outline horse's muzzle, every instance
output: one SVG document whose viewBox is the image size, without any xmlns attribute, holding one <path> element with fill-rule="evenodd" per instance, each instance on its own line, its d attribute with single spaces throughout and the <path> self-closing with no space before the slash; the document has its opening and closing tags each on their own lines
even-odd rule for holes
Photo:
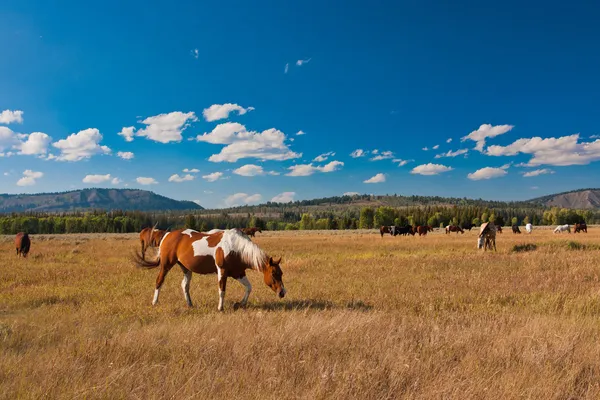
<svg viewBox="0 0 600 400">
<path fill-rule="evenodd" d="M 278 293 L 279 298 L 284 298 L 284 297 L 286 293 L 286 292 L 285 288 L 282 288 Z"/>
</svg>

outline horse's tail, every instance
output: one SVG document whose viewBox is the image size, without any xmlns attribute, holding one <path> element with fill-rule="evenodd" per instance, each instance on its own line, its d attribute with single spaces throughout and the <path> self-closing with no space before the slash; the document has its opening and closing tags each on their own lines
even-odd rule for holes
<svg viewBox="0 0 600 400">
<path fill-rule="evenodd" d="M 151 269 L 155 268 L 160 266 L 161 261 L 160 256 L 160 252 L 159 254 L 156 258 L 155 260 L 147 260 L 143 258 L 141 254 L 136 251 L 135 253 L 134 251 L 134 256 L 133 261 L 136 266 L 140 268 Z"/>
</svg>

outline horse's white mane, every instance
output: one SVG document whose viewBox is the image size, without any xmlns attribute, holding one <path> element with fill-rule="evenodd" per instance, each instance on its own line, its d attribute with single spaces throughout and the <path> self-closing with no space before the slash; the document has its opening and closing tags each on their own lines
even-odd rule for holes
<svg viewBox="0 0 600 400">
<path fill-rule="evenodd" d="M 239 254 L 243 262 L 244 262 L 256 270 L 262 272 L 267 260 L 268 255 L 254 243 L 243 233 L 236 229 L 232 229 L 224 231 L 220 246 L 222 247 L 226 254 L 231 252 Z"/>
</svg>

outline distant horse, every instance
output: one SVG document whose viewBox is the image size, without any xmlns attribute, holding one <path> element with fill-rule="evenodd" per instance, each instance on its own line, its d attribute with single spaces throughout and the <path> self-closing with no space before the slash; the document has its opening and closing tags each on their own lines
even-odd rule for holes
<svg viewBox="0 0 600 400">
<path fill-rule="evenodd" d="M 412 226 L 408 225 L 406 226 L 401 226 L 403 227 L 397 226 L 390 226 L 390 232 L 393 236 L 400 235 L 404 236 L 409 235 L 409 234 L 414 236 L 415 234 L 415 230 Z"/>
<path fill-rule="evenodd" d="M 483 223 L 480 228 L 480 233 L 478 237 L 478 249 L 482 249 L 486 251 L 493 248 L 496 252 L 496 226 L 492 223 Z"/>
<path fill-rule="evenodd" d="M 433 231 L 433 228 L 430 226 L 417 226 L 416 231 L 419 235 L 419 236 L 426 235 L 428 234 L 426 233 Z"/>
<path fill-rule="evenodd" d="M 168 231 L 156 229 L 157 224 L 152 228 L 144 228 L 140 233 L 140 239 L 142 251 L 142 258 L 145 258 L 145 254 L 146 250 L 150 247 L 157 247 L 163 237 Z"/>
<path fill-rule="evenodd" d="M 20 232 L 16 234 L 15 241 L 16 252 L 17 256 L 23 256 L 24 258 L 27 257 L 28 253 L 30 249 L 30 243 L 31 245 L 30 239 L 28 235 L 28 233 Z"/>
<path fill-rule="evenodd" d="M 156 281 L 155 291 L 152 305 L 157 304 L 161 287 L 168 272 L 177 263 L 185 275 L 181 285 L 188 306 L 192 306 L 189 290 L 193 271 L 199 274 L 217 274 L 219 289 L 219 300 L 218 311 L 223 310 L 227 279 L 229 277 L 236 279 L 245 287 L 245 294 L 240 303 L 235 303 L 234 308 L 246 305 L 252 288 L 244 270 L 253 269 L 263 273 L 264 282 L 282 299 L 287 293 L 282 280 L 283 273 L 280 267 L 281 257 L 278 261 L 270 257 L 244 234 L 236 229 L 232 229 L 208 235 L 189 229 L 166 232 L 160 244 L 157 258 L 153 261 L 144 260 L 140 254 L 136 254 L 136 263 L 139 267 L 151 269 L 160 266 L 160 271 Z"/>
<path fill-rule="evenodd" d="M 453 225 L 449 225 L 445 227 L 446 234 L 450 234 L 452 232 L 457 232 L 455 233 L 461 232 L 459 233 L 464 234 L 464 230 L 459 226 Z"/>
<path fill-rule="evenodd" d="M 574 233 L 584 232 L 587 233 L 587 226 L 585 222 L 581 223 L 579 223 L 575 224 L 574 231 Z"/>
<path fill-rule="evenodd" d="M 521 232 L 518 225 L 512 225 L 512 232 L 515 234 L 521 234 Z"/>
<path fill-rule="evenodd" d="M 384 233 L 390 233 L 391 235 L 391 227 L 389 226 L 381 226 L 380 229 L 380 233 L 382 238 L 383 237 Z"/>
<path fill-rule="evenodd" d="M 529 224 L 526 224 L 525 228 L 528 233 L 531 234 L 532 232 L 533 227 L 531 223 L 527 223 Z"/>
<path fill-rule="evenodd" d="M 498 225 L 499 226 L 495 226 L 497 233 L 502 234 L 502 226 Z"/>
<path fill-rule="evenodd" d="M 467 230 L 471 231 L 472 228 L 476 227 L 476 225 L 471 223 L 463 223 L 460 225 L 463 230 Z"/>
<path fill-rule="evenodd" d="M 255 237 L 256 232 L 262 233 L 262 231 L 260 228 L 252 227 L 250 228 L 244 228 L 243 227 L 242 232 L 250 237 Z"/>
<path fill-rule="evenodd" d="M 554 233 L 561 233 L 567 231 L 565 232 L 571 233 L 570 225 L 566 224 L 564 225 L 560 225 L 555 228 L 553 232 Z"/>
</svg>

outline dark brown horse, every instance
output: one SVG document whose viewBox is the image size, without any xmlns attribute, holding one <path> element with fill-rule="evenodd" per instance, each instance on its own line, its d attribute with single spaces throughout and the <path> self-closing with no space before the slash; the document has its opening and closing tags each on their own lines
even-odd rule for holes
<svg viewBox="0 0 600 400">
<path fill-rule="evenodd" d="M 583 232 L 587 233 L 587 226 L 585 222 L 581 223 L 577 223 L 575 224 L 574 233 L 578 233 Z"/>
<path fill-rule="evenodd" d="M 285 297 L 286 291 L 282 279 L 283 274 L 280 265 L 281 259 L 275 261 L 250 240 L 248 236 L 235 229 L 220 231 L 209 235 L 189 229 L 166 232 L 160 244 L 157 259 L 153 261 L 144 260 L 138 253 L 135 261 L 139 267 L 148 268 L 161 267 L 156 282 L 153 305 L 157 304 L 161 287 L 168 272 L 176 263 L 180 266 L 184 275 L 182 287 L 187 304 L 191 307 L 192 303 L 189 291 L 192 276 L 192 272 L 200 274 L 218 274 L 219 300 L 218 311 L 223 310 L 227 278 L 231 277 L 239 281 L 246 289 L 242 302 L 234 304 L 234 308 L 246 305 L 252 287 L 246 275 L 246 269 L 252 269 L 262 273 L 265 284 L 271 288 L 281 298 Z"/>
<path fill-rule="evenodd" d="M 383 237 L 384 233 L 389 233 L 391 234 L 390 226 L 382 226 L 381 225 L 380 230 L 381 237 Z"/>
<path fill-rule="evenodd" d="M 255 235 L 258 231 L 258 233 L 262 233 L 262 231 L 260 228 L 252 227 L 250 228 L 243 228 L 242 231 L 245 234 L 251 237 L 255 237 Z"/>
<path fill-rule="evenodd" d="M 16 234 L 15 241 L 16 252 L 17 256 L 20 256 L 27 257 L 28 253 L 29 252 L 31 243 L 29 238 L 28 233 L 20 232 Z"/>
<path fill-rule="evenodd" d="M 446 234 L 451 234 L 449 233 L 454 232 L 464 234 L 464 230 L 459 226 L 453 225 L 449 225 L 445 227 Z"/>
<path fill-rule="evenodd" d="M 512 232 L 515 234 L 521 234 L 521 232 L 518 225 L 512 225 Z"/>
<path fill-rule="evenodd" d="M 416 228 L 416 232 L 420 235 L 418 236 L 427 235 L 428 232 L 432 232 L 433 230 L 434 229 L 430 226 L 417 226 Z"/>
<path fill-rule="evenodd" d="M 502 227 L 499 225 L 495 227 L 497 232 L 497 233 L 501 234 L 502 232 Z"/>
</svg>

